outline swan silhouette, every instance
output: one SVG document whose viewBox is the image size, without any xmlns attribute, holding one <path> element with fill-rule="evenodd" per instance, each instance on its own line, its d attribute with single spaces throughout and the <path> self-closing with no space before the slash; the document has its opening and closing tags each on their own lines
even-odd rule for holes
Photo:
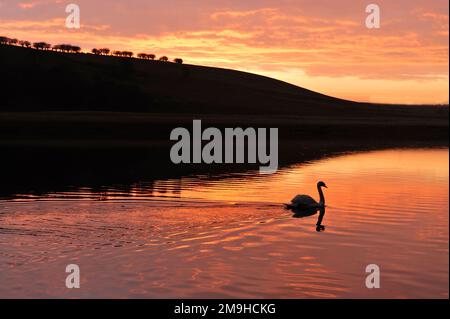
<svg viewBox="0 0 450 319">
<path fill-rule="evenodd" d="M 322 191 L 322 187 L 328 188 L 324 182 L 320 181 L 317 183 L 317 187 L 320 199 L 317 203 L 311 196 L 307 195 L 297 195 L 292 199 L 290 204 L 286 204 L 286 208 L 288 209 L 303 210 L 313 210 L 318 211 L 316 210 L 322 207 L 325 207 L 325 200 L 324 195 Z"/>
</svg>

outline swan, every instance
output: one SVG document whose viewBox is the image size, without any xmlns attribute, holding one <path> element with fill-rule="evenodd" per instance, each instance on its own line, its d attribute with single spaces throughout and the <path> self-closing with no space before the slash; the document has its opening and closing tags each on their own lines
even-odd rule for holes
<svg viewBox="0 0 450 319">
<path fill-rule="evenodd" d="M 290 204 L 286 204 L 286 208 L 291 209 L 317 209 L 325 206 L 325 200 L 324 195 L 322 191 L 322 187 L 328 188 L 324 182 L 320 181 L 317 183 L 317 187 L 320 198 L 319 202 L 316 202 L 313 198 L 308 195 L 297 195 L 292 199 Z"/>
</svg>

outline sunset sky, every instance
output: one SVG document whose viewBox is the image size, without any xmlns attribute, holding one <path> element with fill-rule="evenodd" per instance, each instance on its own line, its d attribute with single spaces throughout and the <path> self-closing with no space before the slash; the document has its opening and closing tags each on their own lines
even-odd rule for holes
<svg viewBox="0 0 450 319">
<path fill-rule="evenodd" d="M 167 0 L 163 1 L 145 0 L 70 0 L 0 0 L 0 35 L 33 41 L 45 41 L 53 44 L 68 43 L 81 46 L 86 52 L 95 47 L 143 52 L 182 58 L 188 63 L 237 69 L 269 76 L 330 95 L 360 101 L 399 103 L 448 103 L 449 16 L 449 0 L 380 0 L 376 1 L 348 0 L 248 0 L 244 1 L 228 0 Z M 81 29 L 65 29 L 66 4 L 77 3 L 81 9 Z M 366 6 L 371 3 L 377 3 L 381 9 L 381 29 L 369 29 L 365 27 Z"/>
</svg>

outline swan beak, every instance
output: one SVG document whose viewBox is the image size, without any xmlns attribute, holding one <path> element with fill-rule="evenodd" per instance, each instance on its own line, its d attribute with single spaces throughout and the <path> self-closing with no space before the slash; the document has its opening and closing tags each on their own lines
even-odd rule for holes
<svg viewBox="0 0 450 319">
<path fill-rule="evenodd" d="M 329 188 L 325 185 L 324 186 L 325 188 Z"/>
</svg>

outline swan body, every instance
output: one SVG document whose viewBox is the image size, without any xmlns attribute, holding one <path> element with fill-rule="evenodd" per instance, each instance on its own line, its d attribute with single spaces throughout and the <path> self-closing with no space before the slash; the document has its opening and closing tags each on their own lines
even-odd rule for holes
<svg viewBox="0 0 450 319">
<path fill-rule="evenodd" d="M 320 208 L 325 206 L 325 199 L 322 191 L 322 187 L 328 188 L 324 182 L 320 181 L 317 183 L 317 187 L 319 194 L 320 199 L 319 202 L 318 202 L 308 195 L 296 195 L 291 201 L 291 203 L 285 206 L 289 209 L 315 209 Z"/>
</svg>

